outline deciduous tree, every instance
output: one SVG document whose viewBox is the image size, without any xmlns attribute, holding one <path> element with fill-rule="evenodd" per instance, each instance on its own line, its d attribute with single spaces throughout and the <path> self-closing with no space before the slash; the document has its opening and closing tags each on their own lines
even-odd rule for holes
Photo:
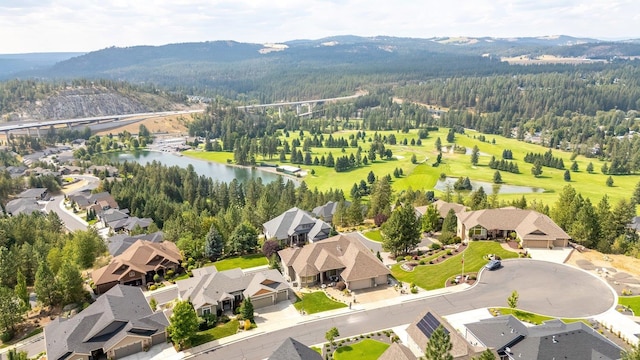
<svg viewBox="0 0 640 360">
<path fill-rule="evenodd" d="M 519 295 L 517 291 L 515 289 L 507 299 L 507 303 L 510 308 L 515 309 L 517 306 Z"/>
<path fill-rule="evenodd" d="M 181 349 L 190 343 L 191 340 L 198 330 L 198 317 L 192 305 L 189 301 L 186 300 L 182 301 L 178 301 L 174 307 L 170 320 L 170 324 L 167 330 L 173 342 Z"/>
<path fill-rule="evenodd" d="M 62 299 L 62 304 L 70 304 L 79 303 L 83 298 L 85 292 L 83 288 L 83 280 L 80 272 L 76 265 L 66 260 L 62 265 L 57 275 L 57 281 Z"/>
<path fill-rule="evenodd" d="M 335 338 L 337 338 L 339 335 L 340 337 L 339 329 L 338 331 L 337 327 L 334 327 L 330 329 L 325 333 L 325 339 L 331 343 L 333 346 L 334 342 Z"/>
</svg>

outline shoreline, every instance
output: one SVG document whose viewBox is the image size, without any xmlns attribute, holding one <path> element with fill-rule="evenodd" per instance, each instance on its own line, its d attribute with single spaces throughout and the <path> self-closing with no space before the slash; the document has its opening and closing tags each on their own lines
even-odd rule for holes
<svg viewBox="0 0 640 360">
<path fill-rule="evenodd" d="M 299 177 L 281 172 L 276 171 L 276 167 L 271 167 L 255 165 L 256 166 L 233 164 L 235 163 L 218 162 L 204 159 L 193 156 L 188 155 L 178 151 L 167 152 L 179 156 L 183 156 L 187 158 L 191 158 L 211 163 L 220 164 L 228 166 L 253 170 L 257 170 L 279 175 L 287 179 L 292 180 L 298 184 L 302 181 L 304 181 L 304 177 Z"/>
</svg>

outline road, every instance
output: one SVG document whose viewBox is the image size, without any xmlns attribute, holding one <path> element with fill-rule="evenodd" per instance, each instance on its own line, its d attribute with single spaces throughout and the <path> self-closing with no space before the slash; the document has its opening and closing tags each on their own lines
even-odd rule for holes
<svg viewBox="0 0 640 360">
<path fill-rule="evenodd" d="M 265 104 L 257 104 L 253 105 L 239 106 L 238 109 L 264 108 L 267 107 L 276 107 L 283 106 L 298 105 L 310 103 L 315 103 L 324 102 L 322 103 L 331 102 L 345 100 L 353 99 L 368 94 L 368 92 L 360 92 L 349 96 L 329 98 L 325 99 L 318 99 L 297 101 L 285 102 Z"/>
<path fill-rule="evenodd" d="M 47 213 L 51 211 L 56 212 L 65 225 L 66 228 L 70 231 L 83 230 L 87 230 L 87 223 L 63 209 L 64 194 L 59 194 L 61 195 L 53 196 L 54 200 L 49 201 L 45 206 L 45 210 Z M 96 177 L 88 175 L 74 175 L 70 177 L 81 179 L 87 181 L 87 184 L 69 193 L 68 195 L 85 190 L 92 190 L 98 187 L 100 180 Z"/>
<path fill-rule="evenodd" d="M 442 295 L 394 304 L 368 310 L 357 310 L 330 318 L 323 318 L 293 325 L 287 328 L 261 333 L 259 328 L 254 336 L 221 346 L 213 345 L 211 349 L 188 356 L 189 359 L 203 359 L 217 358 L 230 360 L 263 359 L 267 357 L 288 337 L 293 337 L 305 344 L 317 344 L 325 341 L 324 335 L 328 329 L 334 326 L 338 328 L 342 337 L 349 337 L 411 323 L 415 320 L 417 315 L 429 309 L 441 315 L 448 315 L 475 309 L 496 306 L 506 306 L 506 300 L 513 290 L 517 290 L 521 296 L 517 307 L 527 310 L 555 316 L 572 317 L 586 317 L 599 314 L 608 310 L 614 303 L 614 296 L 610 288 L 602 281 L 585 272 L 563 265 L 540 261 L 520 259 L 505 261 L 503 268 L 492 272 L 483 272 L 479 283 L 467 291 Z"/>
</svg>

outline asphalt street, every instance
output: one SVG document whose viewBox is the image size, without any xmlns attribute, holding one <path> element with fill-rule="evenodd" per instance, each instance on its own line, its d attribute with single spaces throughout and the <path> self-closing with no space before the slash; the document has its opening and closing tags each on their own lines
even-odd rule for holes
<svg viewBox="0 0 640 360">
<path fill-rule="evenodd" d="M 66 228 L 70 231 L 83 230 L 87 230 L 87 224 L 76 217 L 63 210 L 62 205 L 63 207 L 64 195 L 62 194 L 51 196 L 55 199 L 50 201 L 45 205 L 45 210 L 47 213 L 52 211 L 56 212 L 65 225 Z M 75 193 L 85 190 L 92 190 L 98 187 L 99 183 L 99 179 L 97 177 L 86 175 L 75 175 L 71 177 L 83 179 L 87 181 L 87 185 L 86 185 L 73 191 Z"/>
<path fill-rule="evenodd" d="M 419 299 L 368 310 L 357 310 L 330 318 L 324 318 L 313 320 L 284 329 L 261 333 L 258 327 L 256 334 L 246 339 L 220 346 L 214 346 L 208 351 L 192 355 L 187 358 L 204 359 L 216 358 L 227 359 L 265 359 L 288 337 L 293 337 L 305 344 L 315 344 L 325 342 L 324 336 L 327 330 L 334 326 L 338 328 L 342 337 L 349 337 L 411 323 L 420 314 L 429 309 L 441 315 L 447 315 L 479 308 L 502 306 L 506 306 L 506 299 L 514 289 L 520 293 L 518 308 L 547 315 L 567 317 L 584 317 L 599 314 L 609 309 L 614 304 L 614 295 L 604 282 L 582 271 L 563 265 L 540 261 L 521 259 L 503 262 L 504 267 L 496 271 L 484 271 L 479 283 L 468 291 Z"/>
</svg>

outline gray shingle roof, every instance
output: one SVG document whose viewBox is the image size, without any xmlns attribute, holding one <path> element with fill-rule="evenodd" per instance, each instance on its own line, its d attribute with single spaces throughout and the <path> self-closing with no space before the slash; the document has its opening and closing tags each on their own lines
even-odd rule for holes
<svg viewBox="0 0 640 360">
<path fill-rule="evenodd" d="M 513 357 L 524 360 L 551 359 L 587 359 L 614 360 L 620 358 L 622 349 L 582 322 L 566 324 L 559 320 L 553 320 L 534 327 L 527 327 L 510 315 L 482 320 L 476 323 L 466 324 L 467 329 L 487 346 L 496 349 L 499 353 L 507 351 L 505 347 L 509 347 L 509 352 Z"/>
<path fill-rule="evenodd" d="M 101 348 L 105 350 L 133 331 L 146 330 L 150 333 L 163 332 L 169 323 L 163 312 L 153 313 L 142 292 L 139 288 L 121 285 L 117 285 L 100 297 L 89 307 L 70 319 L 58 318 L 45 327 L 44 333 L 48 358 L 56 360 L 63 358 L 72 353 L 89 354 L 93 351 Z"/>
<path fill-rule="evenodd" d="M 322 360 L 322 356 L 318 353 L 293 338 L 289 337 L 279 346 L 267 360 Z"/>
<path fill-rule="evenodd" d="M 41 208 L 35 200 L 31 198 L 18 198 L 20 199 L 15 199 L 9 202 L 4 206 L 8 214 L 15 216 L 21 214 L 26 214 L 28 215 L 32 213 L 37 211 L 41 211 Z"/>
<path fill-rule="evenodd" d="M 15 196 L 18 198 L 27 198 L 31 199 L 40 198 L 44 195 L 43 194 L 47 192 L 47 188 L 32 188 L 24 191 L 17 195 Z"/>
<path fill-rule="evenodd" d="M 279 240 L 287 239 L 290 235 L 309 233 L 309 239 L 310 241 L 321 239 L 326 237 L 322 237 L 326 229 L 330 229 L 330 226 L 321 220 L 315 218 L 310 214 L 296 207 L 294 207 L 286 211 L 277 217 L 263 224 L 264 232 L 270 237 L 274 237 Z M 311 231 L 313 231 L 314 236 L 311 236 Z M 315 237 L 320 236 L 319 239 Z"/>
<path fill-rule="evenodd" d="M 138 240 L 146 240 L 155 243 L 159 243 L 163 241 L 164 237 L 162 231 L 158 231 L 150 234 L 143 234 L 139 235 L 131 236 L 124 234 L 117 234 L 113 236 L 108 239 L 108 249 L 110 254 L 115 257 L 119 255 L 127 249 L 134 243 Z"/>
</svg>

